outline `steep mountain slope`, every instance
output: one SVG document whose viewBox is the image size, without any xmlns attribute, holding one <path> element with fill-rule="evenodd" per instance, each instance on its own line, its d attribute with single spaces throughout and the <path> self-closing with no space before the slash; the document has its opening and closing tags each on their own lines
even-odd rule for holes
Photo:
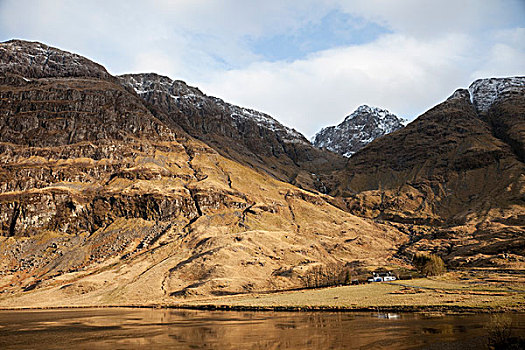
<svg viewBox="0 0 525 350">
<path fill-rule="evenodd" d="M 78 56 L 48 47 L 56 63 L 51 70 L 46 60 L 26 61 L 42 44 L 17 41 L 0 44 L 2 75 L 0 88 L 0 306 L 100 305 L 166 303 L 189 296 L 294 288 L 342 275 L 349 266 L 380 266 L 399 263 L 393 256 L 407 237 L 393 226 L 357 217 L 329 204 L 330 197 L 310 193 L 226 158 L 207 145 L 187 135 L 173 120 L 152 107 L 121 85 L 100 66 L 87 61 L 85 70 L 78 67 Z"/>
<path fill-rule="evenodd" d="M 520 78 L 506 79 L 490 79 L 477 81 L 471 85 L 472 96 L 468 90 L 458 90 L 446 101 L 428 111 L 403 129 L 374 141 L 350 158 L 346 171 L 335 175 L 342 182 L 336 194 L 344 197 L 346 208 L 356 214 L 409 223 L 431 224 L 440 229 L 432 235 L 419 237 L 426 246 L 460 262 L 485 263 L 499 254 L 513 253 L 523 258 L 525 243 L 523 235 L 525 223 L 525 166 L 523 159 L 525 116 L 525 78 Z M 412 248 L 421 248 L 416 243 Z"/>
<path fill-rule="evenodd" d="M 375 107 L 370 107 L 366 105 L 362 105 L 344 119 L 345 120 L 336 126 L 325 127 L 314 136 L 313 143 L 316 147 L 324 148 L 344 156 L 349 157 L 375 139 L 400 129 L 404 127 L 404 120 L 385 110 Z"/>
<path fill-rule="evenodd" d="M 471 100 L 481 117 L 486 119 L 492 127 L 494 136 L 502 140 L 511 146 L 514 152 L 520 159 L 523 163 L 525 159 L 525 124 L 523 121 L 523 91 L 525 88 L 525 79 L 522 77 L 513 77 L 509 78 L 503 78 L 481 79 L 474 82 L 469 88 Z"/>
<path fill-rule="evenodd" d="M 284 126 L 266 114 L 227 103 L 218 98 L 203 94 L 199 89 L 189 86 L 181 81 L 174 81 L 169 78 L 150 73 L 125 75 L 119 77 L 124 85 L 132 88 L 140 96 L 152 106 L 152 112 L 169 125 L 180 125 L 188 134 L 203 141 L 228 158 L 263 171 L 279 179 L 307 189 L 316 189 L 323 192 L 328 191 L 319 179 L 324 174 L 334 169 L 342 169 L 346 162 L 344 158 L 329 152 L 315 148 L 303 135 L 294 130 Z"/>
</svg>

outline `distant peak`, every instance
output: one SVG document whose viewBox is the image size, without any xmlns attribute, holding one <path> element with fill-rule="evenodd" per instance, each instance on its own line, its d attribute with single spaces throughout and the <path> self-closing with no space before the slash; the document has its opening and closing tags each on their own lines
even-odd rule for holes
<svg viewBox="0 0 525 350">
<path fill-rule="evenodd" d="M 355 110 L 371 110 L 371 107 L 369 105 L 365 104 L 361 105 Z"/>
<path fill-rule="evenodd" d="M 370 105 L 362 104 L 364 105 L 360 105 L 354 112 L 372 112 L 377 108 L 369 106 Z"/>
<path fill-rule="evenodd" d="M 401 119 L 396 116 L 390 112 L 388 110 L 376 107 L 370 106 L 365 104 L 360 106 L 359 106 L 355 111 L 346 117 L 344 122 L 363 115 L 369 115 L 374 116 L 379 119 L 383 119 L 392 116 L 399 119 Z"/>
<path fill-rule="evenodd" d="M 387 110 L 370 106 L 365 104 L 360 106 L 351 114 L 346 117 L 339 125 L 326 127 L 314 136 L 313 140 L 313 144 L 320 148 L 325 148 L 347 157 L 351 156 L 357 151 L 375 139 L 404 127 L 406 121 L 394 115 Z"/>
</svg>

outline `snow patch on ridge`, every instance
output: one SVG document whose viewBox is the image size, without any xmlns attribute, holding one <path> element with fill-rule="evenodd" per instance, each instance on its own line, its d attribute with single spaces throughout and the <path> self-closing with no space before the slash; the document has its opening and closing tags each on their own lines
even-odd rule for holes
<svg viewBox="0 0 525 350">
<path fill-rule="evenodd" d="M 107 79 L 111 77 L 108 72 L 101 66 L 80 55 L 54 48 L 38 42 L 32 42 L 20 40 L 12 40 L 0 43 L 0 74 L 10 73 L 19 75 L 26 79 L 54 77 L 94 77 Z"/>
<path fill-rule="evenodd" d="M 487 112 L 489 108 L 503 96 L 515 92 L 525 89 L 525 77 L 512 77 L 508 78 L 497 78 L 479 79 L 471 84 L 468 90 L 471 96 L 471 100 L 478 112 Z"/>
<path fill-rule="evenodd" d="M 446 100 L 461 99 L 467 98 L 470 99 L 472 103 L 472 97 L 468 89 L 458 89 Z"/>
<path fill-rule="evenodd" d="M 124 75 L 119 77 L 124 84 L 134 89 L 137 94 L 141 95 L 157 93 L 161 94 L 165 94 L 174 99 L 179 106 L 188 105 L 192 105 L 198 108 L 203 108 L 204 104 L 210 103 L 217 107 L 232 119 L 232 122 L 237 122 L 245 120 L 250 120 L 256 123 L 259 127 L 264 128 L 278 134 L 283 142 L 292 143 L 307 143 L 302 134 L 291 128 L 285 126 L 280 123 L 267 114 L 250 109 L 233 105 L 213 96 L 208 96 L 203 93 L 197 88 L 189 86 L 184 82 L 179 80 L 172 80 L 167 77 L 152 74 L 144 74 Z"/>
</svg>

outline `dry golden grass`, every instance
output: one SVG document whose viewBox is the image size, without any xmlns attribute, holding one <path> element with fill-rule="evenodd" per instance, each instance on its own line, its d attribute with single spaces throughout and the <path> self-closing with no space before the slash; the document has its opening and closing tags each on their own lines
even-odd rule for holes
<svg viewBox="0 0 525 350">
<path fill-rule="evenodd" d="M 441 278 L 428 278 L 397 281 L 390 283 L 376 283 L 351 286 L 344 286 L 310 290 L 305 290 L 266 294 L 250 295 L 203 299 L 191 302 L 185 302 L 187 306 L 202 307 L 207 305 L 224 306 L 235 308 L 263 308 L 318 309 L 332 308 L 337 309 L 367 309 L 382 308 L 404 310 L 416 310 L 439 309 L 453 311 L 525 311 L 525 285 L 524 281 L 512 284 L 494 285 L 487 283 L 483 286 L 478 285 L 479 279 L 475 276 L 469 280 L 456 280 L 456 273 L 451 273 Z"/>
<path fill-rule="evenodd" d="M 304 287 L 313 270 L 327 264 L 344 267 L 351 262 L 370 267 L 396 264 L 397 260 L 392 258 L 397 246 L 406 242 L 407 236 L 393 227 L 349 214 L 328 203 L 324 196 L 305 191 L 227 159 L 197 141 L 187 140 L 183 147 L 178 142 L 158 143 L 126 160 L 126 167 L 113 175 L 103 173 L 95 183 L 98 193 L 124 200 L 123 207 L 144 196 L 156 196 L 159 207 L 173 203 L 186 206 L 194 214 L 184 213 L 169 216 L 165 222 L 144 218 L 113 217 L 105 226 L 85 236 L 58 232 L 54 235 L 38 233 L 28 239 L 24 255 L 43 257 L 22 272 L 4 276 L 0 281 L 0 307 L 30 307 L 170 304 L 199 297 L 239 293 L 282 290 Z M 10 237 L 0 248 L 0 254 L 7 254 L 19 245 L 22 238 Z M 34 190 L 45 194 L 53 190 L 70 195 L 72 182 L 63 181 L 59 187 Z M 84 206 L 89 205 L 90 194 L 79 188 L 74 199 Z M 155 218 L 156 207 L 143 205 L 144 214 Z M 148 234 L 154 236 L 163 231 L 159 239 L 147 241 Z M 100 215 L 110 216 L 115 213 L 102 208 Z M 30 291 L 24 291 L 29 283 L 39 283 Z"/>
</svg>

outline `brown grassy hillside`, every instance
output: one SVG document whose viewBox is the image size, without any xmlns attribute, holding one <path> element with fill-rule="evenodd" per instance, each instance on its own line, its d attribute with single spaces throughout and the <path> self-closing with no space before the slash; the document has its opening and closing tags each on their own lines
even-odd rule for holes
<svg viewBox="0 0 525 350">
<path fill-rule="evenodd" d="M 378 266 L 399 263 L 393 256 L 398 246 L 406 241 L 406 235 L 391 226 L 356 217 L 329 204 L 326 196 L 310 193 L 225 158 L 208 146 L 154 117 L 138 97 L 110 79 L 87 76 L 64 77 L 49 71 L 46 77 L 16 70 L 2 79 L 0 87 L 0 180 L 0 289 L 3 306 L 31 305 L 32 300 L 48 300 L 50 305 L 142 303 L 170 300 L 196 295 L 211 295 L 305 287 L 312 275 L 341 273 L 347 266 Z M 17 42 L 2 46 L 2 50 L 16 50 L 8 56 L 11 63 L 24 53 L 24 47 L 39 44 Z M 20 296 L 19 302 L 13 301 L 12 296 Z"/>
</svg>

